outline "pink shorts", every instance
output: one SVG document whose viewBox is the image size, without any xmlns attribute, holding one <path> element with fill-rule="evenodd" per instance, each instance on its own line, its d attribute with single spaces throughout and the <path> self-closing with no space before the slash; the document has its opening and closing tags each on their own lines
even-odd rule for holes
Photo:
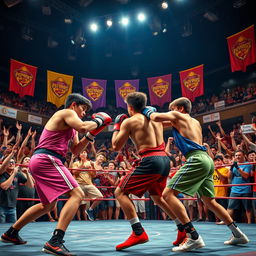
<svg viewBox="0 0 256 256">
<path fill-rule="evenodd" d="M 79 186 L 75 179 L 73 177 L 69 170 L 65 167 L 59 159 L 53 156 L 46 154 L 37 154 L 33 155 L 30 161 L 29 166 L 30 171 L 35 181 L 35 185 L 37 192 L 42 204 L 48 204 L 52 202 L 58 198 L 58 197 L 67 192 L 70 191 Z"/>
</svg>

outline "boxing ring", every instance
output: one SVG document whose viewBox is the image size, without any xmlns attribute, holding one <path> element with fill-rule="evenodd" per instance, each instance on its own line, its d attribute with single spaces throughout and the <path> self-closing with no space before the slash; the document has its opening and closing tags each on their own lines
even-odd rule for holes
<svg viewBox="0 0 256 256">
<path fill-rule="evenodd" d="M 65 237 L 65 244 L 71 252 L 79 256 L 112 256 L 116 255 L 125 256 L 155 256 L 184 255 L 189 256 L 196 255 L 219 256 L 256 256 L 256 224 L 251 224 L 239 223 L 239 228 L 246 233 L 250 241 L 249 244 L 232 246 L 233 245 L 223 245 L 224 241 L 228 240 L 231 234 L 226 225 L 217 225 L 213 222 L 195 222 L 194 224 L 199 233 L 202 237 L 206 245 L 205 247 L 191 252 L 176 253 L 171 251 L 172 243 L 176 238 L 177 231 L 175 222 L 170 220 L 141 220 L 142 224 L 146 231 L 149 237 L 149 242 L 131 247 L 121 251 L 116 251 L 115 246 L 127 239 L 131 232 L 129 221 L 125 220 L 97 220 L 95 221 L 72 221 L 67 230 Z M 57 222 L 33 222 L 25 226 L 20 232 L 20 236 L 28 243 L 24 245 L 17 245 L 2 243 L 0 241 L 0 256 L 36 256 L 43 255 L 41 251 L 44 243 L 50 239 L 52 232 L 55 228 Z M 0 224 L 0 234 L 4 233 L 10 226 L 10 223 Z M 19 198 L 16 200 L 30 200 L 37 201 L 40 199 L 24 198 Z M 256 185 L 255 183 L 249 183 L 245 184 L 236 184 L 236 186 L 251 185 Z M 255 198 L 235 198 L 238 199 L 248 199 L 255 200 Z M 97 188 L 107 188 L 102 185 Z M 147 201 L 151 199 L 136 199 Z M 227 184 L 222 186 L 232 186 L 231 184 Z M 59 199 L 61 202 L 67 199 Z M 75 169 L 77 170 L 86 171 L 83 169 Z M 98 199 L 101 200 L 111 200 L 109 199 Z M 110 172 L 106 170 L 100 172 Z M 226 199 L 231 197 L 221 197 Z M 192 200 L 197 200 L 197 198 L 192 198 Z M 112 185 L 108 188 L 114 188 Z M 93 199 L 84 199 L 88 201 Z"/>
<path fill-rule="evenodd" d="M 256 256 L 256 224 L 239 224 L 239 226 L 246 234 L 250 240 L 249 244 L 236 246 L 224 245 L 223 242 L 229 238 L 230 233 L 226 225 L 217 225 L 214 223 L 205 222 L 195 223 L 195 226 L 204 240 L 206 247 L 191 252 L 181 253 L 176 253 L 171 251 L 172 246 L 172 242 L 176 237 L 176 226 L 173 221 L 151 220 L 143 220 L 142 224 L 149 236 L 149 242 L 145 244 L 139 245 L 120 251 L 115 251 L 115 246 L 119 243 L 124 241 L 131 234 L 131 228 L 127 220 L 106 220 L 102 221 L 72 221 L 66 233 L 65 239 L 65 243 L 71 252 L 75 253 L 80 256 L 114 256 L 118 255 L 123 256 L 159 256 L 180 255 L 193 256 L 197 255 L 218 256 Z M 48 222 L 34 222 L 27 225 L 20 233 L 21 237 L 29 242 L 24 245 L 16 245 L 0 243 L 0 255 L 5 256 L 40 256 L 44 255 L 41 251 L 43 244 L 50 239 L 52 230 L 54 230 L 56 223 Z M 0 232 L 2 233 L 9 228 L 10 224 L 0 224 Z"/>
</svg>

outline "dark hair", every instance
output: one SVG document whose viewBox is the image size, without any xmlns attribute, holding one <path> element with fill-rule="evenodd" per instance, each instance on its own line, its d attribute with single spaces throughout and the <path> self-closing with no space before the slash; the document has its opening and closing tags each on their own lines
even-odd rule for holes
<svg viewBox="0 0 256 256">
<path fill-rule="evenodd" d="M 87 113 L 92 107 L 91 101 L 80 94 L 76 93 L 73 93 L 69 95 L 66 99 L 65 104 L 65 108 L 71 107 L 69 106 L 74 102 L 78 105 L 86 105 L 87 107 Z"/>
<path fill-rule="evenodd" d="M 248 157 L 249 154 L 256 153 L 254 150 L 252 150 L 248 152 L 247 155 Z"/>
<path fill-rule="evenodd" d="M 233 153 L 235 154 L 239 152 L 241 152 L 245 157 L 245 152 L 242 150 L 237 150 Z"/>
<path fill-rule="evenodd" d="M 116 168 L 116 164 L 114 160 L 110 160 L 108 163 L 108 167 L 110 163 L 114 164 L 114 165 Z"/>
<path fill-rule="evenodd" d="M 147 95 L 145 93 L 139 92 L 133 92 L 128 94 L 125 99 L 125 102 L 132 107 L 136 112 L 140 112 L 143 108 L 145 108 L 147 101 Z"/>
<path fill-rule="evenodd" d="M 189 114 L 191 113 L 192 106 L 191 101 L 187 98 L 185 97 L 181 97 L 173 101 L 169 104 L 169 110 L 171 110 L 171 107 L 175 106 L 179 107 L 183 107 L 185 112 Z"/>
<path fill-rule="evenodd" d="M 223 161 L 223 157 L 220 155 L 216 155 L 213 159 L 214 161 L 219 159 L 219 160 Z"/>
</svg>

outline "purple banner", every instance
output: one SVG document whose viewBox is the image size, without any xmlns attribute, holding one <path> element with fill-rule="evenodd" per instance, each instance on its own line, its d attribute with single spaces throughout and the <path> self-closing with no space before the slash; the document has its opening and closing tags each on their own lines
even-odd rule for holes
<svg viewBox="0 0 256 256">
<path fill-rule="evenodd" d="M 92 109 L 95 111 L 97 108 L 106 107 L 106 86 L 107 80 L 103 80 L 93 79 L 82 78 L 83 95 L 90 100 L 91 100 L 92 104 Z"/>
<path fill-rule="evenodd" d="M 124 101 L 126 95 L 132 92 L 138 91 L 139 89 L 139 79 L 135 79 L 137 80 L 115 80 L 115 84 L 116 100 L 116 105 L 117 107 L 121 107 L 126 109 L 127 107 L 126 103 Z"/>
<path fill-rule="evenodd" d="M 165 104 L 163 103 L 170 102 L 171 100 L 171 81 L 172 75 L 170 74 L 167 75 L 155 77 L 147 78 L 148 84 L 149 93 L 150 97 L 150 104 L 152 105 L 156 105 L 161 107 Z"/>
</svg>

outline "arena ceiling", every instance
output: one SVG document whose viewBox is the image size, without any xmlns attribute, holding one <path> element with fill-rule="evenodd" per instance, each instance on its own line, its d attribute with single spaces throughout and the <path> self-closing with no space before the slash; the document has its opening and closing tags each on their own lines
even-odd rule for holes
<svg viewBox="0 0 256 256">
<path fill-rule="evenodd" d="M 166 11 L 162 9 L 160 0 L 24 0 L 17 4 L 19 0 L 5 0 L 0 2 L 0 48 L 1 52 L 0 65 L 0 77 L 8 84 L 9 59 L 13 58 L 39 67 L 38 76 L 38 82 L 41 86 L 37 88 L 36 95 L 45 95 L 47 69 L 66 74 L 74 75 L 74 91 L 81 91 L 81 77 L 107 79 L 112 86 L 114 79 L 141 79 L 141 90 L 146 90 L 146 77 L 173 73 L 174 94 L 179 94 L 179 83 L 178 72 L 185 69 L 201 64 L 205 64 L 205 71 L 206 91 L 213 91 L 231 78 L 238 80 L 251 74 L 255 67 L 249 67 L 247 74 L 239 72 L 232 74 L 230 70 L 226 39 L 225 38 L 255 23 L 254 0 L 168 0 L 169 7 Z M 118 21 L 122 15 L 129 15 L 132 23 L 126 28 L 121 27 Z M 144 24 L 138 24 L 135 18 L 138 11 L 144 11 L 148 18 Z M 93 20 L 99 24 L 99 31 L 95 33 L 90 32 L 89 25 Z M 105 22 L 107 18 L 112 18 L 114 24 L 110 29 L 106 27 Z M 65 23 L 64 19 L 72 19 L 72 24 Z M 13 7 L 6 6 L 13 3 Z M 153 35 L 156 31 L 159 35 Z M 163 29 L 167 30 L 164 34 Z"/>
</svg>

